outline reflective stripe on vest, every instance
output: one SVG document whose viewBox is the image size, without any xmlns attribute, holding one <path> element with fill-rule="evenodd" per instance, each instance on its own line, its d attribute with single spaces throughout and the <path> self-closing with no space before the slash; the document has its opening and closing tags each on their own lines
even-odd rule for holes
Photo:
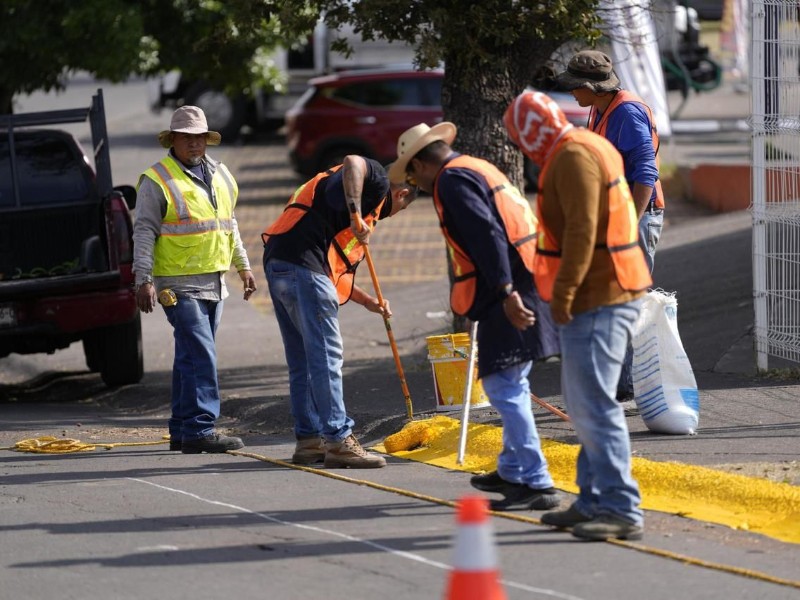
<svg viewBox="0 0 800 600">
<path fill-rule="evenodd" d="M 551 152 L 540 174 L 541 190 L 545 189 L 547 175 L 552 161 L 564 144 L 577 143 L 589 149 L 598 160 L 608 188 L 608 224 L 606 234 L 606 244 L 598 244 L 594 251 L 607 251 L 611 256 L 616 278 L 621 288 L 627 291 L 640 291 L 646 289 L 653 283 L 642 252 L 638 244 L 638 218 L 631 194 L 626 181 L 621 156 L 607 139 L 583 129 L 576 129 L 567 133 Z M 551 301 L 556 277 L 560 266 L 561 250 L 553 234 L 547 227 L 547 223 L 541 220 L 534 272 L 538 292 L 545 301 Z M 542 191 L 537 198 L 539 214 L 547 200 Z"/>
<path fill-rule="evenodd" d="M 600 118 L 596 125 L 597 109 L 593 106 L 590 110 L 588 125 L 588 129 L 605 137 L 611 113 L 623 103 L 638 103 L 645 111 L 649 120 L 652 143 L 656 158 L 656 167 L 660 170 L 660 158 L 658 154 L 660 143 L 655 120 L 651 109 L 640 97 L 626 90 L 620 90 L 615 95 L 613 99 Z M 664 195 L 660 180 L 656 180 L 654 187 L 656 195 L 654 204 L 655 208 L 663 209 L 665 205 Z"/>
<path fill-rule="evenodd" d="M 484 160 L 462 155 L 451 160 L 441 169 L 458 168 L 466 168 L 482 176 L 493 195 L 494 204 L 499 214 L 506 233 L 508 242 L 516 249 L 523 263 L 529 272 L 533 273 L 538 225 L 535 215 L 528 201 L 495 166 Z M 440 224 L 446 243 L 454 278 L 450 299 L 452 310 L 459 315 L 466 315 L 474 303 L 476 292 L 476 273 L 474 264 L 468 255 L 453 239 L 445 226 L 443 206 L 439 197 L 438 186 L 435 184 L 433 197 Z"/>
<path fill-rule="evenodd" d="M 238 193 L 238 188 L 224 165 L 219 164 L 210 183 L 218 206 L 215 210 L 206 189 L 195 182 L 174 158 L 167 156 L 143 173 L 161 188 L 167 203 L 167 208 L 154 249 L 154 263 L 153 274 L 159 276 L 171 276 L 190 275 L 226 271 L 230 268 L 234 248 L 233 225 L 233 209 Z"/>
<path fill-rule="evenodd" d="M 339 304 L 345 304 L 352 295 L 355 271 L 365 256 L 365 251 L 349 227 L 335 234 L 327 252 L 327 257 L 330 279 L 336 288 Z M 280 217 L 262 232 L 262 240 L 265 245 L 270 236 L 277 236 L 287 233 L 308 214 L 312 214 L 322 222 L 330 234 L 331 227 L 313 207 L 315 192 L 320 182 L 340 169 L 341 164 L 319 174 L 299 187 L 293 194 Z M 362 219 L 372 231 L 376 224 L 385 199 L 384 198 L 375 210 Z"/>
</svg>

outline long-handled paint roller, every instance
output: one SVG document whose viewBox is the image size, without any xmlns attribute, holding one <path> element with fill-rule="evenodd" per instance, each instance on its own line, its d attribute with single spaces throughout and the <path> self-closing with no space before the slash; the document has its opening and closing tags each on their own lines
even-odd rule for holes
<svg viewBox="0 0 800 600">
<path fill-rule="evenodd" d="M 395 363 L 406 405 L 408 420 L 413 419 L 413 411 L 411 399 L 400 358 L 399 353 L 391 326 L 390 319 L 386 314 L 382 314 L 387 334 L 392 351 Z M 363 244 L 366 259 L 373 285 L 379 304 L 383 307 L 385 306 L 377 275 L 368 245 Z M 357 218 L 357 212 L 355 204 L 351 203 L 349 205 L 351 220 L 357 224 L 358 231 L 361 231 L 361 220 Z"/>
<path fill-rule="evenodd" d="M 467 358 L 468 363 L 464 393 L 462 401 L 462 411 L 458 453 L 457 454 L 457 464 L 462 465 L 464 460 L 466 448 L 467 434 L 473 381 L 475 357 L 477 352 L 477 330 L 478 322 L 474 321 L 471 326 L 469 355 Z"/>
</svg>

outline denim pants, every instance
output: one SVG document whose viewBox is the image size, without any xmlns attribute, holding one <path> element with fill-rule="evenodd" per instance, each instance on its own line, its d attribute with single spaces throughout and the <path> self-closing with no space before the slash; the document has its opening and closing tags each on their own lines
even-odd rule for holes
<svg viewBox="0 0 800 600">
<path fill-rule="evenodd" d="M 503 428 L 503 448 L 498 457 L 497 473 L 504 479 L 516 483 L 523 483 L 534 489 L 548 488 L 553 486 L 553 481 L 549 473 L 546 460 L 542 452 L 531 406 L 530 388 L 528 377 L 533 362 L 528 361 L 485 376 L 481 381 L 492 406 L 496 408 L 501 416 Z"/>
<path fill-rule="evenodd" d="M 180 297 L 176 305 L 164 308 L 165 314 L 174 331 L 175 347 L 172 380 L 172 415 L 169 421 L 169 431 L 172 438 L 185 440 L 203 437 L 214 432 L 214 425 L 220 413 L 220 400 L 215 343 L 215 336 L 223 311 L 223 302 Z"/>
<path fill-rule="evenodd" d="M 576 507 L 584 514 L 590 516 L 609 514 L 638 525 L 643 522 L 638 485 L 631 475 L 631 451 L 629 434 L 622 406 L 615 399 L 616 386 L 633 325 L 638 316 L 641 300 L 626 303 L 599 307 L 574 316 L 573 320 L 560 327 L 562 358 L 561 385 L 569 415 L 581 446 L 577 461 L 577 483 L 579 491 Z"/>
<path fill-rule="evenodd" d="M 342 368 L 343 364 L 343 344 L 338 321 L 338 297 L 332 282 L 326 275 L 314 272 L 302 266 L 271 258 L 264 266 L 270 294 L 281 333 L 289 374 L 291 409 L 295 422 L 295 434 L 298 440 L 322 436 L 330 442 L 339 442 L 351 435 L 354 422 L 347 416 L 343 396 Z"/>
<path fill-rule="evenodd" d="M 656 248 L 662 232 L 664 215 L 663 210 L 657 213 L 645 212 L 639 222 L 639 243 L 651 274 L 653 271 Z M 616 394 L 621 397 L 626 396 L 632 396 L 634 392 L 632 374 L 633 349 L 629 343 Z"/>
</svg>

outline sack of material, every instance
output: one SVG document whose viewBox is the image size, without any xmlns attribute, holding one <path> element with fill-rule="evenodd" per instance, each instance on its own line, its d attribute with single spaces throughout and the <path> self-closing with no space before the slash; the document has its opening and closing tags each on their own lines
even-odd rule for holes
<svg viewBox="0 0 800 600">
<path fill-rule="evenodd" d="M 643 301 L 641 312 L 633 333 L 633 356 L 632 371 L 635 402 L 648 429 L 654 432 L 669 434 L 695 434 L 698 425 L 699 415 L 699 398 L 697 385 L 690 362 L 681 342 L 677 325 L 677 301 L 674 295 L 660 290 L 655 290 L 648 293 Z"/>
</svg>

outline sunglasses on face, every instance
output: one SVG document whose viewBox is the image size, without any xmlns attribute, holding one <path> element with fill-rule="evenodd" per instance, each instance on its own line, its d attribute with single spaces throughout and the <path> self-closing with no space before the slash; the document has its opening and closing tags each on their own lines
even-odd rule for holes
<svg viewBox="0 0 800 600">
<path fill-rule="evenodd" d="M 413 165 L 409 161 L 406 171 L 406 182 L 411 186 L 417 187 L 417 182 L 415 177 L 413 174 L 414 169 Z"/>
</svg>

